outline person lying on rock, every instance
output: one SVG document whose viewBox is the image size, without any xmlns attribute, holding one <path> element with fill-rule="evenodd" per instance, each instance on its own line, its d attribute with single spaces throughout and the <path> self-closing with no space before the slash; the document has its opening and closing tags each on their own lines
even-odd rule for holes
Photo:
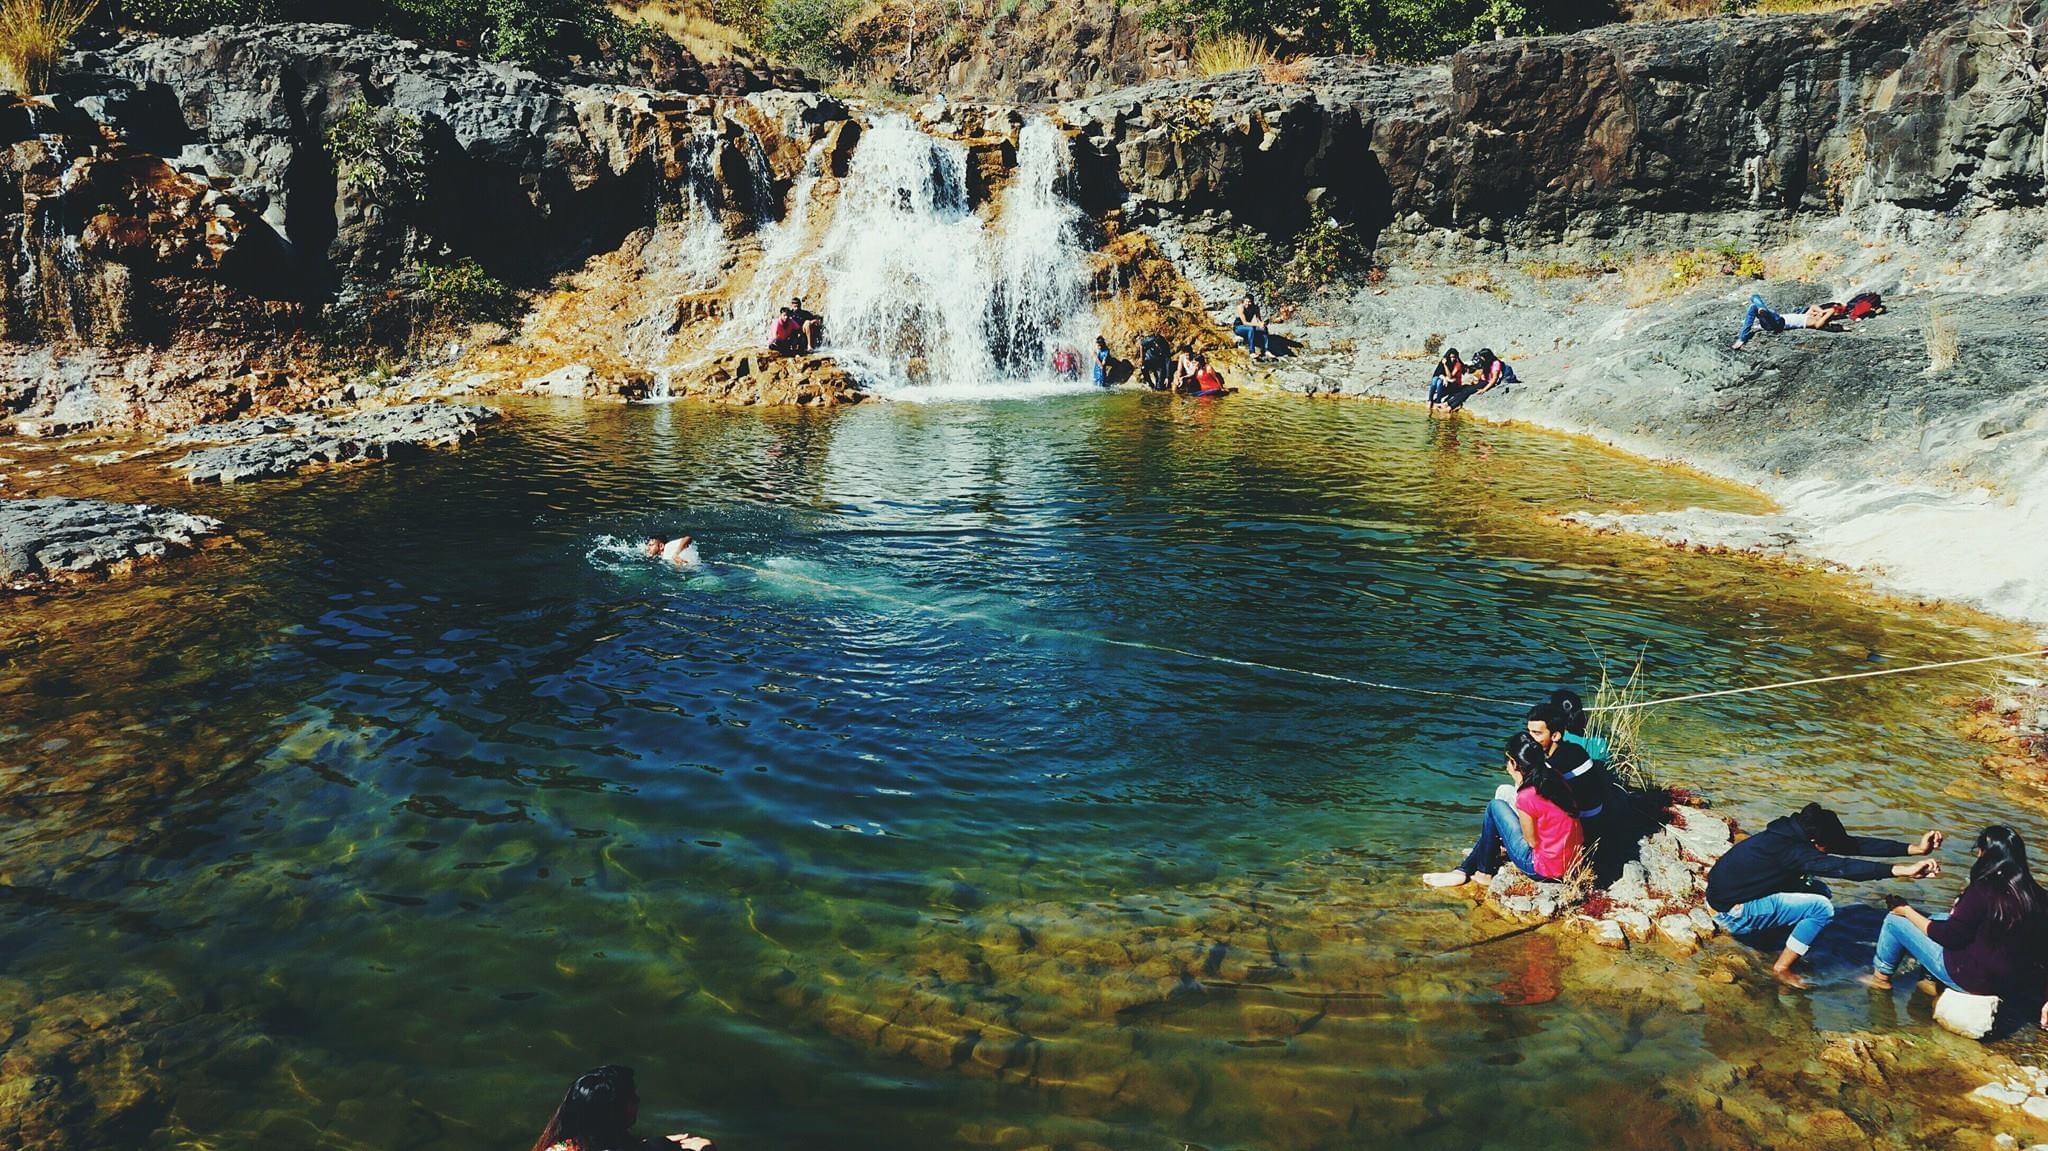
<svg viewBox="0 0 2048 1151">
<path fill-rule="evenodd" d="M 1865 981 L 1874 989 L 1890 989 L 1892 977 L 1905 957 L 1911 956 L 1929 976 L 1947 986 L 1971 995 L 2026 998 L 2028 1002 L 2042 993 L 2048 973 L 2048 895 L 2032 877 L 2022 835 L 2006 825 L 1984 827 L 1976 839 L 1969 882 L 1948 913 L 1926 916 L 1903 901 L 1895 902 L 1878 935 L 1873 974 Z"/>
<path fill-rule="evenodd" d="M 1507 740 L 1505 769 L 1512 782 L 1512 795 L 1497 793 L 1485 810 L 1478 839 L 1457 870 L 1427 873 L 1421 878 L 1426 885 L 1440 888 L 1457 887 L 1474 880 L 1488 884 L 1502 855 L 1526 875 L 1541 882 L 1559 882 L 1578 862 L 1584 838 L 1575 792 L 1564 776 L 1552 767 L 1541 745 L 1526 732 L 1513 735 Z"/>
<path fill-rule="evenodd" d="M 1444 402 L 1453 391 L 1462 386 L 1467 367 L 1456 347 L 1446 350 L 1433 370 L 1428 395 L 1429 406 L 1432 411 L 1441 410 Z"/>
<path fill-rule="evenodd" d="M 802 349 L 806 354 L 815 352 L 822 343 L 822 317 L 816 313 L 805 310 L 802 297 L 793 297 L 787 311 L 799 326 L 803 339 Z"/>
<path fill-rule="evenodd" d="M 650 538 L 645 542 L 644 551 L 648 555 L 676 567 L 695 566 L 701 561 L 691 536 L 684 535 L 672 540 L 664 540 L 660 538 Z"/>
<path fill-rule="evenodd" d="M 1915 863 L 1884 864 L 1848 856 L 1927 856 L 1939 848 L 1944 836 L 1932 830 L 1913 843 L 1848 835 L 1836 813 L 1816 803 L 1809 803 L 1796 813 L 1773 820 L 1763 831 L 1733 846 L 1709 871 L 1705 899 L 1718 925 L 1733 936 L 1751 935 L 1775 928 L 1790 928 L 1789 938 L 1773 966 L 1773 974 L 1790 985 L 1804 987 L 1806 982 L 1791 970 L 1832 920 L 1834 912 L 1830 889 L 1813 877 L 1823 876 L 1854 881 L 1890 878 L 1917 879 L 1940 875 L 1938 863 L 1930 859 Z"/>
<path fill-rule="evenodd" d="M 1518 382 L 1510 366 L 1496 356 L 1491 349 L 1482 349 L 1468 369 L 1462 385 L 1450 390 L 1443 401 L 1445 410 L 1454 412 L 1459 410 L 1470 400 L 1507 383 Z"/>
<path fill-rule="evenodd" d="M 1254 296 L 1247 292 L 1242 298 L 1234 314 L 1233 333 L 1244 340 L 1247 352 L 1254 359 L 1271 358 L 1270 345 L 1270 322 L 1264 318 Z"/>
<path fill-rule="evenodd" d="M 631 1129 L 637 1120 L 639 1100 L 632 1068 L 607 1064 L 576 1078 L 533 1145 L 533 1151 L 685 1151 L 715 1151 L 710 1139 L 684 1134 L 644 1139 L 634 1135 Z"/>
<path fill-rule="evenodd" d="M 1145 386 L 1154 391 L 1167 391 L 1171 385 L 1174 368 L 1174 359 L 1169 343 L 1161 336 L 1153 332 L 1142 337 L 1139 343 L 1139 361 Z"/>
<path fill-rule="evenodd" d="M 1583 743 L 1572 741 L 1570 711 L 1553 699 L 1530 709 L 1525 717 L 1527 734 L 1544 750 L 1550 767 L 1565 778 L 1578 801 L 1578 813 L 1588 842 L 1619 834 L 1619 817 L 1625 804 L 1612 794 L 1613 786 L 1604 755 L 1596 759 Z M 1608 820 L 1610 804 L 1617 819 Z M 1580 707 L 1580 727 L 1583 732 L 1583 711 Z M 1575 699 L 1575 693 L 1561 692 Z"/>
<path fill-rule="evenodd" d="M 1760 294 L 1752 294 L 1742 327 L 1732 346 L 1733 350 L 1739 350 L 1748 342 L 1759 327 L 1768 332 L 1780 332 L 1790 329 L 1827 329 L 1846 311 L 1843 305 L 1832 303 L 1817 304 L 1788 316 L 1780 313 L 1771 308 Z"/>
</svg>

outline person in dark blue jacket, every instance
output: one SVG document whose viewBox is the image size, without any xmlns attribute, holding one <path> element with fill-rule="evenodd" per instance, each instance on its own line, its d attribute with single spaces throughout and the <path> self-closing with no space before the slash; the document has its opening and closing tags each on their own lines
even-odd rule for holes
<svg viewBox="0 0 2048 1151">
<path fill-rule="evenodd" d="M 1736 937 L 1789 926 L 1791 935 L 1773 967 L 1774 976 L 1797 987 L 1805 984 L 1791 969 L 1834 917 L 1829 889 L 1813 877 L 1824 876 L 1855 881 L 1889 878 L 1919 879 L 1939 875 L 1939 865 L 1931 859 L 1913 863 L 1884 864 L 1851 856 L 1897 857 L 1929 855 L 1942 844 L 1942 832 L 1930 831 L 1912 843 L 1848 835 L 1836 813 L 1813 802 L 1794 814 L 1773 820 L 1764 830 L 1733 846 L 1709 871 L 1705 900 L 1720 927 Z"/>
</svg>

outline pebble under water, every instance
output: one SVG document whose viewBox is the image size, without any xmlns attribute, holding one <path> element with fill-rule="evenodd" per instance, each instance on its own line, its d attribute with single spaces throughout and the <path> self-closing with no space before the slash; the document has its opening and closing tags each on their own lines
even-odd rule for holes
<svg viewBox="0 0 2048 1151">
<path fill-rule="evenodd" d="M 873 405 L 836 414 L 526 404 L 464 452 L 237 489 L 184 489 L 147 462 L 49 474 L 42 494 L 126 492 L 228 520 L 242 546 L 112 584 L 8 601 L 0 618 L 0 998 L 18 1023 L 11 1057 L 71 1059 L 49 1146 L 482 1150 L 525 1146 L 575 1072 L 608 1061 L 638 1069 L 647 1130 L 710 1133 L 725 1147 L 1414 1147 L 1704 1145 L 1725 1072 L 1840 1029 L 1930 1037 L 1923 1004 L 1884 1004 L 1849 984 L 1857 938 L 1808 996 L 1698 978 L 1718 956 L 1583 955 L 1546 931 L 1472 948 L 1509 926 L 1413 881 L 1467 847 L 1518 707 L 1393 694 L 1192 658 L 1204 654 L 1531 701 L 1645 656 L 1658 693 L 1999 651 L 2012 636 L 1984 622 L 1856 600 L 1841 580 L 1564 530 L 1545 514 L 1575 508 L 1755 507 L 1746 494 L 1560 438 L 1376 405 L 1112 395 L 1026 402 Z M 1662 773 L 1752 825 L 1816 796 L 1869 832 L 1968 831 L 2011 810 L 1938 701 L 1985 677 L 1954 672 L 1710 701 L 1656 714 L 1648 728 Z M 618 554 L 606 541 L 690 531 L 712 565 L 675 573 Z M 1916 894 L 1944 903 L 1967 864 Z"/>
</svg>

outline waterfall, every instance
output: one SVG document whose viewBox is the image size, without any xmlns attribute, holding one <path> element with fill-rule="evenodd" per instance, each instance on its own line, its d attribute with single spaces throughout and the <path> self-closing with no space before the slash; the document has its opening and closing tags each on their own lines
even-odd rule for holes
<svg viewBox="0 0 2048 1151">
<path fill-rule="evenodd" d="M 1013 395 L 1020 380 L 1050 381 L 1050 354 L 1062 342 L 1084 350 L 1090 341 L 1086 253 L 1079 239 L 1081 214 L 1066 195 L 1070 158 L 1058 128 L 1045 118 L 1033 120 L 1020 137 L 1017 173 L 992 220 L 975 214 L 969 192 L 967 147 L 925 134 L 901 115 L 880 116 L 864 135 L 850 165 L 836 215 L 816 257 L 825 291 L 822 310 L 831 354 L 886 394 L 920 384 L 948 395 Z"/>
<path fill-rule="evenodd" d="M 781 305 L 792 296 L 810 295 L 816 258 L 815 248 L 807 252 L 818 182 L 824 171 L 826 144 L 822 140 L 810 147 L 801 171 L 790 192 L 790 204 L 783 220 L 763 225 L 757 232 L 762 249 L 757 269 L 745 291 L 736 296 L 712 344 L 717 349 L 750 348 L 764 343 Z"/>
<path fill-rule="evenodd" d="M 724 198 L 717 175 L 717 160 L 722 141 L 716 131 L 702 131 L 693 136 L 683 147 L 683 174 L 673 203 L 662 204 L 657 225 L 642 254 L 640 274 L 648 283 L 645 307 L 638 319 L 627 325 L 625 351 L 629 359 L 652 367 L 665 363 L 678 325 L 678 309 L 684 296 L 716 290 L 721 284 L 728 253 L 723 217 Z"/>
<path fill-rule="evenodd" d="M 1031 120 L 1020 133 L 1016 176 L 1004 200 L 997 231 L 997 296 L 995 304 L 997 352 L 1009 370 L 1043 368 L 1057 345 L 1065 342 L 1085 349 L 1092 345 L 1093 332 L 1077 333 L 1073 328 L 1087 301 L 1087 256 L 1080 239 L 1081 212 L 1069 197 L 1072 158 L 1064 138 L 1052 122 L 1042 117 Z"/>
</svg>

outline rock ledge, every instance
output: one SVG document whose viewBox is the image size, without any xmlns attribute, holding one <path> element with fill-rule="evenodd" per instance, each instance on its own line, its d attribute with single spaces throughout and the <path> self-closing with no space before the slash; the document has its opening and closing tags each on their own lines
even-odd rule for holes
<svg viewBox="0 0 2048 1151">
<path fill-rule="evenodd" d="M 98 500 L 53 497 L 0 501 L 0 589 L 17 590 L 119 574 L 196 549 L 223 531 L 223 524 L 211 518 L 147 505 L 131 505 Z"/>
</svg>

